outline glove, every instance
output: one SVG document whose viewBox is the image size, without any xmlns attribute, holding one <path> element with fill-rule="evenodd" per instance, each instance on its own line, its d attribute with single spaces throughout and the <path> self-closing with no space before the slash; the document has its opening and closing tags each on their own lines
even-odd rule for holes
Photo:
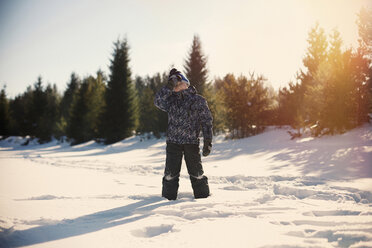
<svg viewBox="0 0 372 248">
<path fill-rule="evenodd" d="M 204 141 L 203 152 L 203 156 L 208 156 L 210 154 L 212 147 L 212 145 L 211 140 L 206 140 Z"/>
<path fill-rule="evenodd" d="M 178 82 L 182 80 L 181 76 L 179 75 L 180 73 L 177 69 L 173 68 L 170 72 L 169 74 L 168 81 L 167 85 L 166 85 L 171 91 L 176 86 Z"/>
<path fill-rule="evenodd" d="M 169 79 L 167 85 L 165 86 L 171 90 L 173 90 L 176 85 L 177 85 L 177 81 L 176 81 L 173 79 Z"/>
</svg>

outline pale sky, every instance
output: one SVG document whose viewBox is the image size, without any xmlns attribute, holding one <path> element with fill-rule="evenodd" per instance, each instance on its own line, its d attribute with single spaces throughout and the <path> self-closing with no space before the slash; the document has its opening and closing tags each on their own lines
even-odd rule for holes
<svg viewBox="0 0 372 248">
<path fill-rule="evenodd" d="M 201 39 L 204 53 L 208 56 L 209 79 L 212 80 L 216 77 L 222 77 L 229 73 L 248 75 L 254 71 L 265 76 L 275 89 L 285 86 L 292 80 L 302 65 L 302 59 L 306 53 L 308 32 L 318 22 L 329 34 L 335 27 L 339 30 L 343 39 L 345 48 L 357 46 L 358 32 L 356 22 L 357 14 L 362 6 L 372 7 L 372 0 L 231 0 L 227 1 L 211 0 L 104 0 L 0 0 L 0 86 L 7 85 L 8 98 L 21 93 L 41 75 L 45 83 L 56 83 L 60 92 L 64 91 L 72 72 L 76 72 L 81 78 L 102 69 L 107 75 L 114 43 L 119 38 L 127 37 L 130 47 L 130 65 L 133 75 L 145 76 L 169 70 L 171 65 L 183 71 L 184 61 L 190 48 L 194 34 L 198 34 Z"/>
</svg>

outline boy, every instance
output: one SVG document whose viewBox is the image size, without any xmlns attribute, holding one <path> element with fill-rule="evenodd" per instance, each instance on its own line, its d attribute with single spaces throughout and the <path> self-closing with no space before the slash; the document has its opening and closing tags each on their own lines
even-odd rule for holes
<svg viewBox="0 0 372 248">
<path fill-rule="evenodd" d="M 168 84 L 159 90 L 155 97 L 154 104 L 160 109 L 168 113 L 167 143 L 166 152 L 166 162 L 163 180 L 162 196 L 170 200 L 176 200 L 178 191 L 181 166 L 183 154 L 184 154 L 187 168 L 190 178 L 195 198 L 205 198 L 209 196 L 209 191 L 208 178 L 204 176 L 199 149 L 199 136 L 201 127 L 204 139 L 203 156 L 208 156 L 211 151 L 212 145 L 212 117 L 206 101 L 201 95 L 196 94 L 196 89 L 192 86 L 187 78 L 176 69 L 174 68 L 169 72 Z"/>
</svg>

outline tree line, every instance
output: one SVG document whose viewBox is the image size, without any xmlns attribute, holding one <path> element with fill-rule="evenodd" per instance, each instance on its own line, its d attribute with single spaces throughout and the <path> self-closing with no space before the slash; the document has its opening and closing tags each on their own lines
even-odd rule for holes
<svg viewBox="0 0 372 248">
<path fill-rule="evenodd" d="M 207 58 L 204 54 L 199 36 L 195 35 L 184 62 L 184 72 L 198 92 L 207 99 L 213 116 L 215 133 L 225 132 L 232 138 L 241 138 L 259 133 L 268 125 L 290 125 L 298 131 L 291 133 L 293 137 L 301 136 L 305 132 L 309 132 L 314 136 L 342 133 L 369 121 L 372 107 L 372 10 L 363 8 L 359 13 L 357 21 L 359 33 L 359 43 L 357 49 L 349 48 L 343 51 L 341 35 L 336 29 L 328 35 L 318 23 L 308 32 L 308 46 L 303 61 L 303 67 L 297 74 L 296 80 L 276 92 L 264 76 L 251 72 L 246 75 L 237 76 L 230 73 L 221 78 L 208 79 Z M 12 99 L 7 99 L 5 86 L 0 93 L 0 136 L 5 137 L 10 135 L 27 136 L 38 139 L 41 143 L 50 141 L 53 137 L 60 139 L 66 137 L 73 145 L 94 139 L 109 144 L 116 142 L 135 134 L 151 133 L 159 138 L 167 129 L 167 114 L 157 109 L 152 102 L 156 92 L 167 83 L 168 71 L 144 77 L 140 76 L 133 78 L 130 68 L 129 46 L 127 39 L 117 40 L 114 44 L 108 77 L 99 69 L 96 74 L 80 78 L 76 73 L 72 73 L 63 94 L 58 93 L 56 85 L 45 85 L 41 77 L 23 93 Z"/>
</svg>

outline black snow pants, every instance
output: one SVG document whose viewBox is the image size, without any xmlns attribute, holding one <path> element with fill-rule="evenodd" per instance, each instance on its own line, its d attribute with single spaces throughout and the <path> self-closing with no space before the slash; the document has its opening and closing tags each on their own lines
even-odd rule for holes
<svg viewBox="0 0 372 248">
<path fill-rule="evenodd" d="M 183 144 L 183 145 L 171 143 L 167 143 L 166 152 L 166 162 L 165 171 L 164 175 L 163 180 L 162 196 L 170 200 L 176 200 L 178 191 L 179 183 L 179 179 L 182 161 L 183 154 L 185 155 L 185 159 L 187 168 L 190 178 L 195 198 L 205 198 L 209 196 L 209 191 L 208 178 L 202 174 L 204 174 L 201 162 L 201 158 L 199 149 L 199 145 L 193 144 Z"/>
</svg>

